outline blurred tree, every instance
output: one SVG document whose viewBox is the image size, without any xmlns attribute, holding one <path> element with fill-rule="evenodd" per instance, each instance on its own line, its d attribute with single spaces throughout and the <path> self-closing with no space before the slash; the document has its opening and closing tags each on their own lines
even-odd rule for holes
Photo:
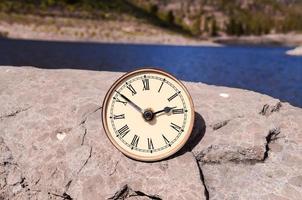
<svg viewBox="0 0 302 200">
<path fill-rule="evenodd" d="M 215 36 L 221 32 L 225 32 L 230 35 L 260 35 L 270 33 L 274 31 L 279 32 L 302 31 L 302 0 L 244 0 L 199 0 L 201 6 L 199 11 L 196 7 L 191 9 L 185 8 L 187 6 L 175 6 L 180 0 L 167 0 L 163 1 L 155 0 L 21 0 L 0 0 L 0 11 L 22 13 L 40 14 L 42 9 L 43 14 L 48 13 L 54 14 L 53 10 L 57 9 L 62 12 L 55 12 L 55 14 L 73 16 L 74 12 L 77 16 L 104 17 L 111 16 L 113 12 L 117 16 L 121 13 L 126 13 L 138 17 L 145 17 L 159 25 L 164 25 L 171 28 L 176 27 L 186 31 L 193 35 L 198 35 L 206 33 L 210 35 Z M 217 12 L 225 19 L 226 23 L 217 23 L 218 18 L 211 19 L 207 19 L 207 16 L 216 16 Z M 200 20 L 206 18 L 201 25 Z M 190 15 L 192 11 L 194 11 L 194 15 Z M 179 3 L 182 5 L 188 5 L 184 3 Z M 193 3 L 198 0 L 192 0 Z"/>
<path fill-rule="evenodd" d="M 217 36 L 218 34 L 218 29 L 216 20 L 215 17 L 212 21 L 211 30 L 211 34 L 210 32 L 211 36 Z"/>
</svg>

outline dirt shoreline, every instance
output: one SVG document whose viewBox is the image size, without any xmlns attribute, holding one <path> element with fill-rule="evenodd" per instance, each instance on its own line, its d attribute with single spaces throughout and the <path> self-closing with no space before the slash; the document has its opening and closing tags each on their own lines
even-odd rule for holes
<svg viewBox="0 0 302 200">
<path fill-rule="evenodd" d="M 224 44 L 228 44 L 249 45 L 260 45 L 281 46 L 287 46 L 292 47 L 301 46 L 302 44 L 302 34 L 300 33 L 296 33 L 292 32 L 294 33 L 282 34 L 271 34 L 259 36 L 242 36 L 238 37 L 234 36 L 227 36 L 214 38 L 213 41 L 217 43 Z"/>
<path fill-rule="evenodd" d="M 174 32 L 166 28 L 156 26 L 145 21 L 134 18 L 133 17 L 125 16 L 120 20 L 98 20 L 58 17 L 43 17 L 30 15 L 24 16 L 20 19 L 18 15 L 8 16 L 0 18 L 0 36 L 8 38 L 21 39 L 47 40 L 54 41 L 73 41 L 94 42 L 117 43 L 151 44 L 182 45 L 219 47 L 221 45 L 210 40 L 203 40 L 190 37 L 189 36 Z"/>
<path fill-rule="evenodd" d="M 103 19 L 99 20 L 72 18 L 63 17 L 27 15 L 7 14 L 0 14 L 0 38 L 26 39 L 37 40 L 60 41 L 74 41 L 91 42 L 137 44 L 150 44 L 190 46 L 206 46 L 217 47 L 236 44 L 243 45 L 266 45 L 289 46 L 293 47 L 302 45 L 302 34 L 293 33 L 285 34 L 273 34 L 261 36 L 249 36 L 235 37 L 227 36 L 211 38 L 206 38 L 200 39 L 172 31 L 167 28 L 160 27 L 149 23 L 144 20 L 128 16 L 124 16 L 117 20 L 113 20 Z"/>
</svg>

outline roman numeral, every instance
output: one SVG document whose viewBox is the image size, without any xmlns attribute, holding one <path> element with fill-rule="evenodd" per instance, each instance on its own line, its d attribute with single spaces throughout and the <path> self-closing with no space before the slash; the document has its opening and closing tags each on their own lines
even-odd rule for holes
<svg viewBox="0 0 302 200">
<path fill-rule="evenodd" d="M 154 148 L 153 143 L 151 138 L 147 138 L 148 142 L 148 149 L 150 149 L 151 151 L 152 154 L 152 151 Z"/>
<path fill-rule="evenodd" d="M 169 144 L 167 145 L 171 146 L 170 142 L 162 133 L 162 136 L 165 142 L 165 144 Z"/>
<path fill-rule="evenodd" d="M 116 136 L 121 136 L 123 138 L 126 134 L 130 132 L 130 130 L 128 126 L 129 125 L 124 125 L 123 127 L 118 130 L 118 135 Z"/>
<path fill-rule="evenodd" d="M 114 115 L 114 117 L 112 118 L 117 119 L 124 119 L 125 117 L 125 115 L 123 114 L 119 114 L 121 115 Z"/>
<path fill-rule="evenodd" d="M 149 90 L 150 89 L 149 84 L 149 79 L 142 79 L 143 85 L 143 90 Z"/>
<path fill-rule="evenodd" d="M 184 113 L 184 109 L 173 109 L 172 112 L 174 114 L 183 114 Z"/>
<path fill-rule="evenodd" d="M 160 92 L 164 83 L 165 79 L 163 79 L 163 80 L 158 91 L 159 92 Z"/>
<path fill-rule="evenodd" d="M 173 123 L 171 123 L 170 126 L 175 130 L 178 132 L 179 132 L 183 131 L 180 126 L 177 125 Z"/>
<path fill-rule="evenodd" d="M 179 96 L 177 95 L 181 92 L 179 91 L 177 92 L 170 97 L 168 99 L 169 102 L 173 100 L 176 96 Z"/>
<path fill-rule="evenodd" d="M 126 81 L 126 87 L 131 91 L 132 95 L 132 96 L 138 93 L 136 91 L 131 84 L 128 84 Z"/>
<path fill-rule="evenodd" d="M 133 149 L 135 147 L 137 147 L 139 140 L 139 136 L 135 135 L 134 136 L 131 142 L 132 148 Z"/>
<path fill-rule="evenodd" d="M 125 105 L 128 103 L 126 101 L 122 101 L 117 98 L 118 97 L 113 97 L 114 100 L 116 100 L 116 102 L 123 103 Z"/>
</svg>

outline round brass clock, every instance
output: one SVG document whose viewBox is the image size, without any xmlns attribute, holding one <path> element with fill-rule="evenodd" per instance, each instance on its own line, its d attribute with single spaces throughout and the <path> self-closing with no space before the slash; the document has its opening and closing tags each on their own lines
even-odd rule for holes
<svg viewBox="0 0 302 200">
<path fill-rule="evenodd" d="M 146 68 L 130 72 L 119 78 L 111 87 L 107 93 L 103 102 L 102 117 L 103 126 L 108 137 L 115 147 L 128 156 L 137 160 L 146 161 L 154 161 L 163 159 L 177 152 L 187 141 L 192 131 L 194 120 L 194 109 L 192 100 L 190 94 L 182 83 L 174 77 L 166 72 L 156 69 L 150 69 Z"/>
</svg>

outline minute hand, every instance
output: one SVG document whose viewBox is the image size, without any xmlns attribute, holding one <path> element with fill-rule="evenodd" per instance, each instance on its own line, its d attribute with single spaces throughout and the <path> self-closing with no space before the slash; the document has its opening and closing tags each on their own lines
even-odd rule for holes
<svg viewBox="0 0 302 200">
<path fill-rule="evenodd" d="M 116 91 L 119 95 L 127 101 L 134 107 L 139 111 L 142 113 L 143 113 L 143 109 L 142 109 L 128 98 L 124 95 L 121 93 L 117 91 Z"/>
</svg>

